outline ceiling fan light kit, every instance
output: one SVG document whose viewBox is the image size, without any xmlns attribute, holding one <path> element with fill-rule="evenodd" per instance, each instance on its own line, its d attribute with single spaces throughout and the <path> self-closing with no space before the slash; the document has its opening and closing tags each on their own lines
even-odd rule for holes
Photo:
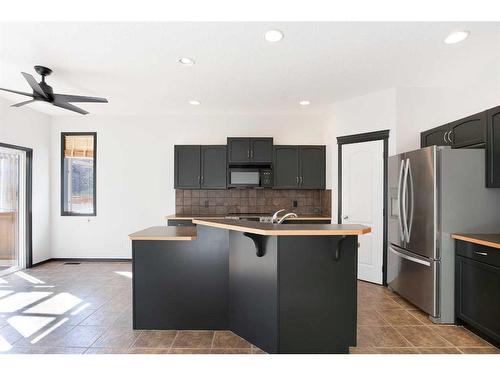
<svg viewBox="0 0 500 375">
<path fill-rule="evenodd" d="M 20 107 L 36 101 L 42 101 L 47 102 L 55 106 L 85 115 L 90 113 L 70 103 L 70 102 L 105 103 L 109 102 L 106 98 L 71 95 L 54 93 L 52 87 L 45 82 L 45 77 L 52 73 L 52 69 L 38 65 L 34 67 L 36 72 L 42 76 L 41 82 L 37 82 L 33 76 L 24 72 L 21 73 L 32 89 L 33 93 L 24 92 L 2 88 L 0 90 L 30 97 L 33 99 L 12 105 L 12 107 Z"/>
</svg>

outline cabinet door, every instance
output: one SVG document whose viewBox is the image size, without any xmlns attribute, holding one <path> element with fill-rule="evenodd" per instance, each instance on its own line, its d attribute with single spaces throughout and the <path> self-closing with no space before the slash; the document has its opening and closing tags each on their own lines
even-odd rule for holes
<svg viewBox="0 0 500 375">
<path fill-rule="evenodd" d="M 201 188 L 214 189 L 218 188 L 222 189 L 226 189 L 226 146 L 220 145 L 214 146 L 201 146 Z"/>
<path fill-rule="evenodd" d="M 250 158 L 252 162 L 263 163 L 272 163 L 273 155 L 273 138 L 250 138 L 250 147 L 251 151 Z"/>
<path fill-rule="evenodd" d="M 451 138 L 448 138 L 449 132 L 449 125 L 444 125 L 439 127 L 431 129 L 421 133 L 421 148 L 427 147 L 432 145 L 441 146 L 451 145 Z"/>
<path fill-rule="evenodd" d="M 274 168 L 273 172 L 274 176 L 274 188 L 287 189 L 294 189 L 298 188 L 299 175 L 298 168 L 299 164 L 298 155 L 298 146 L 274 146 Z"/>
<path fill-rule="evenodd" d="M 299 187 L 302 189 L 325 189 L 325 168 L 326 170 L 325 161 L 325 146 L 299 146 Z"/>
<path fill-rule="evenodd" d="M 478 329 L 488 336 L 500 343 L 500 321 L 498 318 L 500 315 L 500 268 L 459 256 L 456 256 L 456 314 L 458 318 Z"/>
<path fill-rule="evenodd" d="M 500 106 L 487 111 L 487 129 L 486 158 L 486 187 L 500 187 Z"/>
<path fill-rule="evenodd" d="M 174 187 L 177 189 L 195 189 L 200 188 L 200 146 L 196 145 L 175 145 L 174 148 L 175 155 L 174 156 Z"/>
<path fill-rule="evenodd" d="M 228 150 L 228 161 L 231 163 L 245 163 L 249 162 L 250 158 L 250 138 L 227 138 Z"/>
<path fill-rule="evenodd" d="M 463 119 L 455 121 L 449 124 L 449 129 L 451 133 L 449 137 L 452 139 L 452 148 L 461 148 L 479 144 L 485 142 L 485 134 L 486 112 L 482 112 Z"/>
</svg>

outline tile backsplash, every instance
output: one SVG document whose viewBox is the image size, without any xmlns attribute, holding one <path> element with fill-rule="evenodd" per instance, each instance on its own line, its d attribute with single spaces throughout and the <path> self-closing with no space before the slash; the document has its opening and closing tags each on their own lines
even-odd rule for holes
<svg viewBox="0 0 500 375">
<path fill-rule="evenodd" d="M 287 190 L 265 189 L 239 189 L 217 190 L 188 190 L 180 189 L 176 191 L 176 214 L 219 214 L 223 215 L 231 213 L 271 213 L 282 208 L 304 215 L 331 215 L 331 190 Z M 292 205 L 295 200 L 297 204 L 297 208 Z"/>
</svg>

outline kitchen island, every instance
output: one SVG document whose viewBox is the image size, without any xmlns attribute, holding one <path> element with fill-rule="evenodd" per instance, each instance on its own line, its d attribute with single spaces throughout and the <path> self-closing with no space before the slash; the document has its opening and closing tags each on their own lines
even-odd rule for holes
<svg viewBox="0 0 500 375">
<path fill-rule="evenodd" d="M 348 353 L 349 346 L 356 346 L 357 236 L 369 233 L 371 228 L 359 225 L 307 224 L 291 224 L 281 225 L 225 219 L 217 220 L 193 219 L 194 227 L 155 227 L 129 235 L 133 243 L 133 323 L 135 329 L 155 329 L 230 330 L 269 353 Z"/>
</svg>

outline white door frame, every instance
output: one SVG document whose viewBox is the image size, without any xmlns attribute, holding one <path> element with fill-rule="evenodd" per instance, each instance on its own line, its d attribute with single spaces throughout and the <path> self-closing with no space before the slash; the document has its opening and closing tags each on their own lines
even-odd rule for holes
<svg viewBox="0 0 500 375">
<path fill-rule="evenodd" d="M 382 279 L 383 285 L 387 285 L 387 234 L 388 222 L 387 209 L 388 169 L 388 148 L 389 130 L 382 130 L 378 131 L 351 135 L 338 137 L 337 136 L 338 152 L 338 197 L 337 208 L 338 216 L 337 221 L 340 225 L 342 222 L 342 146 L 348 144 L 383 140 L 383 212 L 383 256 Z"/>
<path fill-rule="evenodd" d="M 22 193 L 19 198 L 19 205 L 25 208 L 20 210 L 20 222 L 22 219 L 22 225 L 20 225 L 19 241 L 22 243 L 22 250 L 19 255 L 19 264 L 21 268 L 30 268 L 33 266 L 32 249 L 32 171 L 33 149 L 0 142 L 0 147 L 12 150 L 19 153 L 21 156 L 22 160 L 20 168 L 20 182 Z"/>
</svg>

